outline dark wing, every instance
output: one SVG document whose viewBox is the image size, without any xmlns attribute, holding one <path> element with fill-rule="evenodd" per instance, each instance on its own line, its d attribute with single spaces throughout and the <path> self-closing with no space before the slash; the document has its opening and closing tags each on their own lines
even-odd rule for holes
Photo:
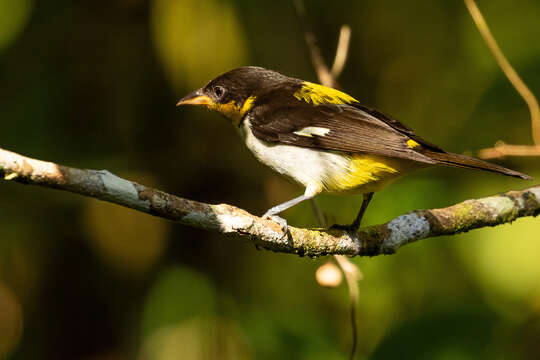
<svg viewBox="0 0 540 360">
<path fill-rule="evenodd" d="M 410 138 L 421 144 L 426 148 L 436 151 L 441 152 L 446 152 L 436 145 L 426 141 L 415 133 L 412 129 L 407 126 L 399 121 L 390 117 L 383 113 L 375 109 L 370 108 L 359 103 L 355 102 L 356 103 L 350 103 L 350 105 L 364 112 L 369 115 L 374 117 L 384 122 L 389 125 L 396 130 L 406 135 Z"/>
<path fill-rule="evenodd" d="M 249 118 L 253 134 L 259 139 L 267 142 L 351 153 L 361 153 L 406 159 L 429 164 L 433 164 L 437 162 L 414 150 L 414 146 L 421 149 L 423 141 L 416 141 L 421 145 L 411 146 L 407 142 L 415 136 L 411 129 L 404 127 L 400 129 L 359 108 L 348 105 L 325 104 L 317 106 L 309 104 L 297 103 L 272 109 L 263 105 L 253 113 Z"/>
</svg>

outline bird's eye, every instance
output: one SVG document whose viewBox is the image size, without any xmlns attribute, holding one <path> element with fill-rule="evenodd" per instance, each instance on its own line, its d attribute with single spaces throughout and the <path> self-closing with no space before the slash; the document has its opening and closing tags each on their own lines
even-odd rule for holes
<svg viewBox="0 0 540 360">
<path fill-rule="evenodd" d="M 225 88 L 224 88 L 221 86 L 215 86 L 214 88 L 213 86 L 213 91 L 217 99 L 221 98 L 225 93 Z"/>
</svg>

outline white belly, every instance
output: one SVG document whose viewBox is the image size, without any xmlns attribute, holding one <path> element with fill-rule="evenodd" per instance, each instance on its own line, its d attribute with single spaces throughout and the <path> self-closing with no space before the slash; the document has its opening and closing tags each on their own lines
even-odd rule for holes
<svg viewBox="0 0 540 360">
<path fill-rule="evenodd" d="M 316 150 L 289 145 L 274 144 L 262 141 L 256 138 L 249 129 L 249 118 L 246 118 L 243 123 L 240 129 L 240 133 L 250 151 L 251 150 L 258 160 L 270 167 L 279 173 L 284 175 L 307 187 L 310 185 L 315 185 L 323 187 L 331 179 L 345 174 L 349 171 L 348 166 L 349 160 L 341 154 Z"/>
</svg>

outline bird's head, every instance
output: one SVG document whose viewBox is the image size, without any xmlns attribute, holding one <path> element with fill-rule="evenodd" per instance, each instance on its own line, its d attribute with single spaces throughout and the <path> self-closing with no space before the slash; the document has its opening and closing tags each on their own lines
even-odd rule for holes
<svg viewBox="0 0 540 360">
<path fill-rule="evenodd" d="M 254 106 L 256 101 L 273 89 L 281 87 L 292 80 L 274 71 L 258 67 L 247 66 L 232 70 L 217 77 L 201 88 L 196 90 L 179 100 L 176 106 L 187 105 L 194 105 L 203 106 L 220 113 L 230 119 L 237 126 L 246 113 Z"/>
</svg>

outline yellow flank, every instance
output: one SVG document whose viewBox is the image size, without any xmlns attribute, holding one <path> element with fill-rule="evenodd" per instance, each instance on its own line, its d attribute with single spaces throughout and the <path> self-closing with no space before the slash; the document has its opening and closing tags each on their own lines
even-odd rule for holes
<svg viewBox="0 0 540 360">
<path fill-rule="evenodd" d="M 412 149 L 419 146 L 421 145 L 415 141 L 411 139 L 410 138 L 407 142 L 408 147 Z"/>
<path fill-rule="evenodd" d="M 357 100 L 347 94 L 335 89 L 321 85 L 309 82 L 303 82 L 302 87 L 292 95 L 299 100 L 311 103 L 316 106 L 322 104 L 345 104 L 350 103 L 357 102 Z"/>
<path fill-rule="evenodd" d="M 380 189 L 390 181 L 401 175 L 395 160 L 387 158 L 374 156 L 365 156 L 355 155 L 350 158 L 348 167 L 348 171 L 339 176 L 334 176 L 324 181 L 326 191 L 331 192 L 355 192 L 355 189 L 362 193 L 376 191 Z"/>
<path fill-rule="evenodd" d="M 245 100 L 242 106 L 237 105 L 235 101 L 231 101 L 225 104 L 214 103 L 208 105 L 208 108 L 219 112 L 225 116 L 231 119 L 234 125 L 237 127 L 243 117 L 252 106 L 256 98 L 255 96 L 251 96 Z"/>
</svg>

